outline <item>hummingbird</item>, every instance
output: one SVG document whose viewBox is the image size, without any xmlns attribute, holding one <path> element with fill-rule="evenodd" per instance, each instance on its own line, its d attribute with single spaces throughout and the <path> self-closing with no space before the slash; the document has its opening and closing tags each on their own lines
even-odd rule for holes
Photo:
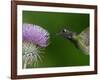
<svg viewBox="0 0 100 80">
<path fill-rule="evenodd" d="M 84 53 L 84 54 L 89 55 L 89 28 L 84 29 L 83 31 L 78 34 L 77 32 L 72 31 L 67 28 L 64 28 L 60 30 L 57 34 L 61 36 L 66 39 L 67 39 L 74 44 L 77 49 L 81 49 Z"/>
</svg>

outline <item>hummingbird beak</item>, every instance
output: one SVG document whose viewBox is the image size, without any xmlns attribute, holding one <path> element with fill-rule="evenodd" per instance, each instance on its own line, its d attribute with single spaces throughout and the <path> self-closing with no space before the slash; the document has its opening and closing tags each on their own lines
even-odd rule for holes
<svg viewBox="0 0 100 80">
<path fill-rule="evenodd" d="M 57 32 L 56 35 L 59 35 Z"/>
<path fill-rule="evenodd" d="M 60 33 L 56 33 L 56 35 L 60 35 Z"/>
<path fill-rule="evenodd" d="M 59 35 L 58 36 L 62 34 L 62 32 L 60 31 L 55 33 L 57 34 L 55 35 Z"/>
</svg>

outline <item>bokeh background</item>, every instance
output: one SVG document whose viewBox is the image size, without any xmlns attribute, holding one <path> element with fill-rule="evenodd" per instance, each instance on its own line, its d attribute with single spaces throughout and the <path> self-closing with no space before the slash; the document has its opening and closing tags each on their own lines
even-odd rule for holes
<svg viewBox="0 0 100 80">
<path fill-rule="evenodd" d="M 65 27 L 66 27 L 79 34 L 81 32 L 86 28 L 89 27 L 89 14 L 70 13 L 64 13 L 48 12 L 43 12 L 27 11 L 23 11 L 23 23 L 27 23 L 34 24 L 38 25 L 46 29 L 50 34 L 50 39 L 49 43 L 50 43 L 48 47 L 46 47 L 44 51 L 46 53 L 42 54 L 39 55 L 43 56 L 42 58 L 42 62 L 39 62 L 38 66 L 37 66 L 38 68 L 53 67 L 59 67 L 76 66 L 84 66 L 89 65 L 89 55 L 85 55 L 82 51 L 74 46 L 74 44 L 69 41 L 70 40 L 65 39 L 61 36 L 56 35 L 57 31 L 58 32 Z M 32 66 L 28 66 L 31 68 L 32 68 Z"/>
</svg>

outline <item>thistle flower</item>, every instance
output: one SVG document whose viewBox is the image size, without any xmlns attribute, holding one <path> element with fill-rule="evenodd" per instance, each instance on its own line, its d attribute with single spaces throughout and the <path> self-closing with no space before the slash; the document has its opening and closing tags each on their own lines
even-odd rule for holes
<svg viewBox="0 0 100 80">
<path fill-rule="evenodd" d="M 22 47 L 23 59 L 22 57 L 23 63 L 23 68 L 26 68 L 28 64 L 29 65 L 33 65 L 33 63 L 35 68 L 38 64 L 38 61 L 41 61 L 42 60 L 40 54 L 43 53 L 43 48 L 47 47 L 48 46 L 49 34 L 46 30 L 41 27 L 37 25 L 35 25 L 24 23 L 22 27 L 23 29 L 22 28 L 23 36 L 23 43 Z"/>
<path fill-rule="evenodd" d="M 28 41 L 34 42 L 32 43 L 35 44 L 41 47 L 46 47 L 48 44 L 49 34 L 46 30 L 41 27 L 37 25 L 35 25 L 24 23 L 23 26 L 23 40 Z"/>
</svg>

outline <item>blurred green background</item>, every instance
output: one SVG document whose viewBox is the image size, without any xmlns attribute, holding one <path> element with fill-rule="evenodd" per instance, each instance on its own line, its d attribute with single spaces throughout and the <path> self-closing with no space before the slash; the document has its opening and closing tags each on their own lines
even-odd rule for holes
<svg viewBox="0 0 100 80">
<path fill-rule="evenodd" d="M 72 44 L 69 40 L 62 38 L 64 37 L 58 36 L 55 34 L 65 27 L 67 27 L 71 29 L 71 30 L 76 32 L 79 33 L 85 29 L 87 27 L 89 27 L 89 14 L 85 14 L 71 13 L 64 13 L 48 12 L 41 12 L 27 11 L 23 11 L 23 23 L 29 23 L 38 25 L 46 29 L 50 34 L 50 43 L 49 41 L 50 45 L 49 46 L 45 48 L 44 52 L 46 53 L 44 54 L 39 54 L 44 57 L 42 57 L 42 62 L 39 62 L 38 67 L 37 65 L 38 69 L 40 67 L 58 67 L 75 66 L 82 66 L 89 65 L 89 55 L 85 55 L 81 50 L 76 48 L 73 43 Z M 30 67 L 32 67 L 31 65 Z"/>
</svg>

